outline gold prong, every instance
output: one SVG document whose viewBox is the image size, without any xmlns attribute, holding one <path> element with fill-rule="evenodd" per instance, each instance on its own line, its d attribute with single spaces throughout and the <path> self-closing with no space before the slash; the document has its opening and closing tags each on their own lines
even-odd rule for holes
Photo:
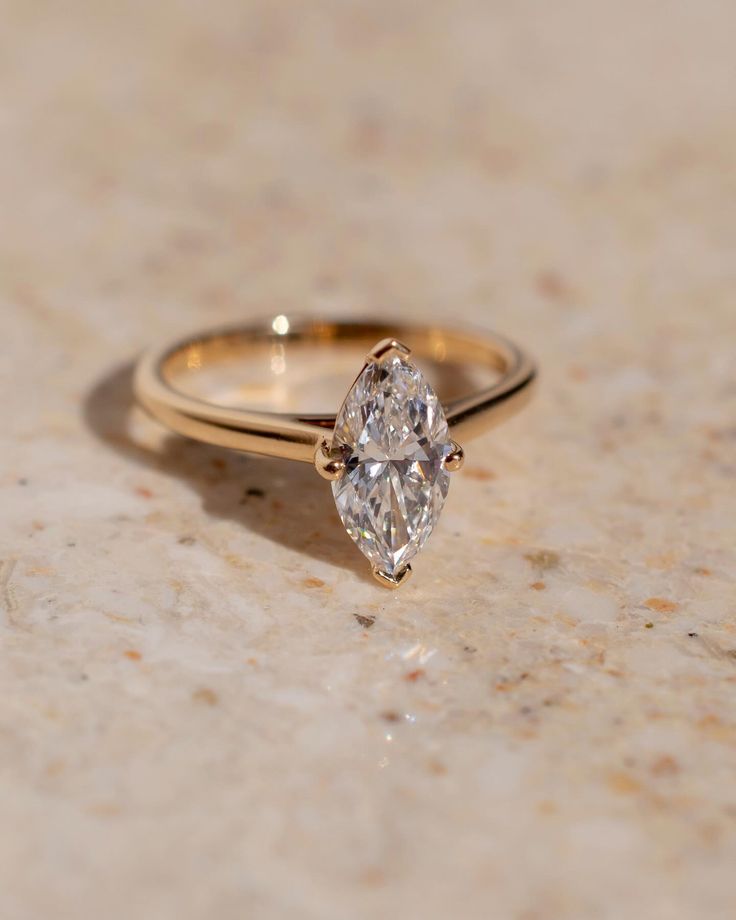
<svg viewBox="0 0 736 920">
<path fill-rule="evenodd" d="M 391 338 L 386 338 L 377 343 L 368 353 L 367 358 L 368 362 L 378 363 L 388 358 L 396 356 L 406 358 L 411 354 L 411 350 L 407 346 L 395 339 Z"/>
<path fill-rule="evenodd" d="M 465 456 L 463 448 L 456 442 L 452 440 L 452 451 L 444 458 L 444 467 L 449 472 L 454 472 L 460 470 L 464 464 Z"/>
<path fill-rule="evenodd" d="M 322 441 L 315 452 L 314 463 L 316 469 L 320 476 L 325 479 L 331 481 L 336 481 L 342 476 L 345 470 L 345 462 L 338 452 L 331 450 L 326 441 Z"/>
<path fill-rule="evenodd" d="M 405 567 L 392 574 L 386 572 L 381 570 L 375 565 L 372 566 L 372 574 L 377 581 L 385 587 L 394 590 L 398 588 L 409 579 L 412 573 L 411 567 L 408 563 Z"/>
</svg>

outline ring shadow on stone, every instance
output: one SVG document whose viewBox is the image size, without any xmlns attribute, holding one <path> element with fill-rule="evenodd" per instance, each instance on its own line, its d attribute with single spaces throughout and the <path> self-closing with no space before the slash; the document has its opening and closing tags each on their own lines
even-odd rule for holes
<svg viewBox="0 0 736 920">
<path fill-rule="evenodd" d="M 345 532 L 334 505 L 329 487 L 309 464 L 251 455 L 202 443 L 168 433 L 159 448 L 152 450 L 138 444 L 130 433 L 130 419 L 135 403 L 133 388 L 134 363 L 130 362 L 116 368 L 97 382 L 85 399 L 84 416 L 87 426 L 100 441 L 127 459 L 183 481 L 200 495 L 204 512 L 216 518 L 234 521 L 253 533 L 293 551 L 356 573 L 363 579 L 372 582 L 370 567 Z"/>
</svg>

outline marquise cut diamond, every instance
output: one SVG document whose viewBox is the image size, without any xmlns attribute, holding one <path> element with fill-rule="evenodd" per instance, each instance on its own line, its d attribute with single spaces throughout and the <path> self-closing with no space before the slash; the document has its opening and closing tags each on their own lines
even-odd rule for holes
<svg viewBox="0 0 736 920">
<path fill-rule="evenodd" d="M 337 509 L 347 532 L 376 569 L 393 579 L 399 577 L 411 559 L 423 546 L 437 522 L 449 488 L 449 475 L 443 463 L 453 449 L 443 409 L 435 393 L 419 370 L 399 355 L 393 354 L 379 361 L 368 363 L 354 383 L 337 417 L 332 451 L 339 452 L 345 463 L 344 474 L 332 484 Z"/>
</svg>

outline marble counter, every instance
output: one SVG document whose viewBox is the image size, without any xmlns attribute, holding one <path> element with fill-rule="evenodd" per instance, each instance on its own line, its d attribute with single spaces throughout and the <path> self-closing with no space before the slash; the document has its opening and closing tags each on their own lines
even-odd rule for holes
<svg viewBox="0 0 736 920">
<path fill-rule="evenodd" d="M 339 3 L 74 1 L 56 5 L 7 0 L 0 35 L 0 331 L 0 916 L 5 920 L 150 920 L 357 920 L 455 917 L 470 920 L 725 920 L 736 912 L 736 169 L 736 12 L 731 4 L 407 2 Z M 496 328 L 526 343 L 540 361 L 543 380 L 533 407 L 468 448 L 438 529 L 401 592 L 377 587 L 337 519 L 328 486 L 306 466 L 245 457 L 167 436 L 130 403 L 130 362 L 150 341 L 208 324 L 291 311 L 445 318 Z"/>
</svg>

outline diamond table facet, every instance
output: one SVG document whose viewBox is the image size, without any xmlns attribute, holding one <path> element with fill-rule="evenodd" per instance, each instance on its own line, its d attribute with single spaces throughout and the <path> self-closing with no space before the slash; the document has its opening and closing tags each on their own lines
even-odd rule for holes
<svg viewBox="0 0 736 920">
<path fill-rule="evenodd" d="M 389 352 L 385 357 L 367 364 L 353 385 L 337 417 L 332 449 L 345 463 L 344 473 L 332 485 L 336 506 L 347 532 L 378 572 L 397 584 L 405 574 L 409 562 L 423 546 L 437 522 L 449 488 L 449 475 L 443 463 L 455 446 L 450 438 L 444 411 L 435 393 L 420 371 L 400 354 Z"/>
</svg>

